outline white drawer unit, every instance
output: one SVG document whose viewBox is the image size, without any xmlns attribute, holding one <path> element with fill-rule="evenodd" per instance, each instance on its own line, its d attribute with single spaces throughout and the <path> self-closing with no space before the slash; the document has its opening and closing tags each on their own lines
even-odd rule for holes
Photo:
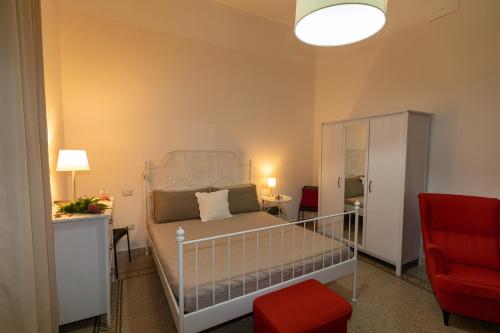
<svg viewBox="0 0 500 333">
<path fill-rule="evenodd" d="M 59 324 L 61 325 L 100 315 L 107 314 L 107 324 L 110 325 L 111 315 L 111 299 L 110 294 L 112 277 L 111 279 L 113 258 L 112 243 L 112 208 L 100 215 L 74 214 L 76 215 L 53 218 L 54 243 L 56 266 L 56 274 L 59 304 Z M 111 202 L 105 202 L 111 207 Z"/>
</svg>

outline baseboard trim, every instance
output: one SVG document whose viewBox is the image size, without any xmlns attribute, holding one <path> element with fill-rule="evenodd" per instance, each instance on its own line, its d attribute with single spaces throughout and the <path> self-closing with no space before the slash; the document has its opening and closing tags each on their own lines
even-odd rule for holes
<svg viewBox="0 0 500 333">
<path fill-rule="evenodd" d="M 131 254 L 132 258 L 136 256 L 146 255 L 146 247 L 140 247 L 138 248 L 131 248 Z M 124 260 L 128 260 L 128 251 L 126 248 L 125 250 L 117 251 L 117 260 L 119 261 Z"/>
</svg>

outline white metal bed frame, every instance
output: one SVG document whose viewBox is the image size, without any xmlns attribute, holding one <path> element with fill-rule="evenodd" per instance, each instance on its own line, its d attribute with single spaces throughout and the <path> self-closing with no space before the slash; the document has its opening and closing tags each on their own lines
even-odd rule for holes
<svg viewBox="0 0 500 333">
<path fill-rule="evenodd" d="M 179 296 L 177 300 L 167 279 L 156 250 L 148 232 L 147 241 L 147 251 L 150 247 L 177 330 L 181 333 L 196 332 L 207 329 L 252 312 L 252 305 L 255 298 L 273 291 L 313 278 L 323 283 L 327 283 L 348 275 L 353 274 L 352 301 L 356 302 L 356 272 L 357 268 L 359 203 L 356 203 L 355 209 L 352 211 L 266 227 L 193 240 L 186 241 L 183 228 L 179 228 L 176 233 L 178 249 Z M 202 188 L 212 186 L 227 186 L 251 183 L 251 161 L 242 164 L 238 155 L 234 152 L 222 151 L 175 151 L 168 153 L 157 166 L 147 161 L 145 165 L 146 207 L 149 219 L 152 207 L 149 203 L 151 190 L 174 190 Z M 292 262 L 292 279 L 283 280 L 283 235 L 285 228 L 292 228 L 292 251 L 294 251 L 295 229 L 300 225 L 304 228 L 313 223 L 313 231 L 323 236 L 322 268 L 317 269 L 314 261 L 319 255 L 313 254 L 313 268 L 311 272 L 305 273 L 304 253 L 302 259 L 302 272 L 295 273 L 295 262 Z M 215 304 L 215 277 L 214 272 L 215 240 L 226 239 L 228 246 L 228 258 L 231 257 L 231 237 L 238 237 L 243 240 L 242 264 L 243 268 L 243 295 L 231 299 L 231 260 L 228 260 L 228 300 Z M 273 229 L 281 229 L 281 281 L 272 285 L 270 266 L 267 267 L 270 285 L 259 289 L 259 235 L 266 232 L 271 235 Z M 198 272 L 200 267 L 198 261 L 198 244 L 211 241 L 212 257 L 212 281 L 213 305 L 198 309 Z M 334 238 L 353 250 L 353 256 L 348 249 L 348 258 L 342 258 L 342 247 L 340 251 L 339 263 L 333 263 L 333 236 L 331 244 L 332 259 L 330 265 L 325 265 L 325 255 L 329 250 L 325 249 L 325 238 L 326 223 L 330 223 L 332 230 L 340 227 L 340 235 L 343 235 L 343 216 L 355 214 L 354 233 L 353 240 L 345 240 L 342 236 Z M 185 245 L 194 245 L 196 250 L 195 288 L 196 310 L 185 314 L 184 275 L 183 257 Z M 245 236 L 256 233 L 257 272 L 246 272 L 247 275 L 256 274 L 256 291 L 245 293 L 245 274 L 244 270 L 245 256 Z M 269 236 L 269 246 L 272 246 L 272 240 Z M 322 233 L 318 227 L 323 223 Z M 269 250 L 269 264 L 271 255 Z M 314 236 L 314 247 L 316 241 Z"/>
</svg>

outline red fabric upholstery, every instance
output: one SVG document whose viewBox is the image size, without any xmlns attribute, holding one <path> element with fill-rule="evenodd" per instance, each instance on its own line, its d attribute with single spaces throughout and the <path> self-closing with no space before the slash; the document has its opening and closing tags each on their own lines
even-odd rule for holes
<svg viewBox="0 0 500 333">
<path fill-rule="evenodd" d="M 444 310 L 498 323 L 500 322 L 500 203 L 497 199 L 466 196 L 438 194 L 419 194 L 423 241 L 428 275 L 441 307 Z"/>
<path fill-rule="evenodd" d="M 485 298 L 493 300 L 500 300 L 500 272 L 479 267 L 473 266 L 467 266 L 455 264 L 448 264 L 448 274 L 439 274 L 435 276 L 435 282 L 437 287 L 452 293 Z"/>
<path fill-rule="evenodd" d="M 442 309 L 452 313 L 460 314 L 482 320 L 493 322 L 499 324 L 500 310 L 499 302 L 484 298 L 478 297 L 473 297 L 456 293 L 452 293 L 441 289 L 434 289 L 437 298 Z"/>
<path fill-rule="evenodd" d="M 499 220 L 498 231 L 498 236 L 497 240 L 498 244 L 498 250 L 500 254 L 500 199 L 498 202 L 498 211 L 497 215 Z"/>
<path fill-rule="evenodd" d="M 352 314 L 352 306 L 346 301 L 331 290 L 316 280 L 308 280 L 301 283 L 271 293 L 260 297 L 256 298 L 253 305 L 254 327 L 254 333 L 316 333 L 347 332 L 347 322 L 350 318 Z"/>
<path fill-rule="evenodd" d="M 302 189 L 302 195 L 300 203 L 300 207 L 305 207 L 318 209 L 318 189 L 317 187 L 309 186 L 304 186 Z"/>
</svg>

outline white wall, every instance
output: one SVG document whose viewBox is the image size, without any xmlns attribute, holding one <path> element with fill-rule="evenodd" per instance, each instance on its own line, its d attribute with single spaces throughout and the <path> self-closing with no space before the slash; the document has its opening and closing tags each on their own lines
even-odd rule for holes
<svg viewBox="0 0 500 333">
<path fill-rule="evenodd" d="M 51 194 L 53 200 L 59 200 L 68 199 L 67 182 L 68 174 L 56 172 L 57 159 L 59 150 L 64 148 L 64 139 L 63 116 L 61 86 L 60 59 L 59 38 L 59 28 L 57 0 L 42 0 L 41 3 L 43 48 L 45 91 L 47 122 L 49 154 L 49 162 L 51 186 Z"/>
<path fill-rule="evenodd" d="M 188 1 L 96 1 L 79 2 L 62 0 L 60 6 L 61 67 L 66 148 L 87 149 L 91 171 L 77 174 L 78 194 L 96 194 L 103 187 L 116 197 L 115 225 L 135 224 L 138 229 L 132 233 L 132 247 L 144 246 L 145 238 L 143 183 L 141 177 L 145 159 L 157 160 L 170 150 L 211 149 L 226 149 L 240 151 L 253 160 L 253 180 L 261 191 L 267 175 L 276 176 L 278 181 L 276 192 L 292 195 L 295 201 L 288 206 L 289 218 L 296 216 L 301 187 L 312 182 L 312 161 L 314 98 L 314 50 L 299 43 L 289 28 L 209 1 L 192 2 Z M 121 197 L 123 189 L 133 189 L 133 197 Z"/>
<path fill-rule="evenodd" d="M 419 0 L 390 1 L 389 22 L 385 32 L 370 40 L 351 47 L 336 49 L 322 49 L 317 53 L 316 81 L 315 147 L 319 146 L 319 130 L 321 122 L 410 109 L 434 113 L 432 126 L 428 190 L 434 192 L 454 193 L 500 197 L 500 137 L 499 133 L 500 115 L 500 41 L 498 34 L 500 27 L 500 1 L 494 0 L 471 1 L 463 0 L 459 11 L 432 22 L 428 20 L 431 8 Z M 401 19 L 410 16 L 412 17 L 403 24 Z M 318 151 L 315 155 L 316 166 L 318 161 Z"/>
</svg>

